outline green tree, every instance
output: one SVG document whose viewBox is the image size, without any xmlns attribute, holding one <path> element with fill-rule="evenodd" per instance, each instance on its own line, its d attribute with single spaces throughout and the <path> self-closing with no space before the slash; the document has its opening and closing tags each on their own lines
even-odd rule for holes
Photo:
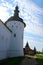
<svg viewBox="0 0 43 65">
<path fill-rule="evenodd" d="M 36 54 L 36 47 L 34 47 L 34 54 Z"/>
<path fill-rule="evenodd" d="M 43 52 L 43 47 L 42 49 L 42 54 Z"/>
</svg>

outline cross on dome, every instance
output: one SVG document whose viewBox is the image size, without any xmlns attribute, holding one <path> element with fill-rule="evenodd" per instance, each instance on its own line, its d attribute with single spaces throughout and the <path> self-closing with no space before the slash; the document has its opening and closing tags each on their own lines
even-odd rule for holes
<svg viewBox="0 0 43 65">
<path fill-rule="evenodd" d="M 14 12 L 14 16 L 19 16 L 18 4 L 15 8 Z"/>
</svg>

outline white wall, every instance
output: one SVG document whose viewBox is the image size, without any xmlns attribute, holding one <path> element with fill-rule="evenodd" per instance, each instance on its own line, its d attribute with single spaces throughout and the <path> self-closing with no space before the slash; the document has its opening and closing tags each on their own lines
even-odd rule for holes
<svg viewBox="0 0 43 65">
<path fill-rule="evenodd" d="M 9 54 L 8 53 L 10 43 L 11 33 L 4 25 L 0 20 L 0 60 L 8 57 Z"/>
<path fill-rule="evenodd" d="M 11 29 L 13 33 L 11 38 L 10 51 L 10 56 L 14 56 L 12 57 L 17 56 L 23 56 L 24 52 L 23 54 L 23 37 L 24 25 L 22 22 L 18 21 L 9 21 L 9 23 L 8 21 L 6 25 Z M 14 34 L 16 34 L 16 37 L 14 37 Z"/>
</svg>

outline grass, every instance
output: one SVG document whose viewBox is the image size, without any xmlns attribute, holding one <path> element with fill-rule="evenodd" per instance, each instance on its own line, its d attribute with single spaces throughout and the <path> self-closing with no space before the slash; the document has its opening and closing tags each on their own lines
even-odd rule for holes
<svg viewBox="0 0 43 65">
<path fill-rule="evenodd" d="M 23 57 L 16 57 L 12 58 L 5 59 L 1 61 L 0 60 L 0 65 L 20 65 L 20 62 L 25 58 Z"/>
<path fill-rule="evenodd" d="M 25 57 L 14 57 L 14 58 L 8 58 L 8 59 L 4 59 L 4 60 L 0 61 L 0 65 L 20 65 L 21 61 L 26 57 L 30 58 L 31 57 L 31 55 L 25 55 Z M 43 65 L 43 54 L 36 54 L 35 56 L 36 56 L 36 60 L 38 64 L 37 65 Z M 33 55 L 32 56 L 33 56 Z"/>
<path fill-rule="evenodd" d="M 25 57 L 29 57 L 27 58 L 34 56 L 36 57 L 37 65 L 43 65 L 43 54 L 38 54 L 34 55 L 25 55 Z"/>
<path fill-rule="evenodd" d="M 43 54 L 36 54 L 36 57 L 42 59 L 43 59 Z"/>
<path fill-rule="evenodd" d="M 43 65 L 43 54 L 37 54 L 34 56 L 38 57 L 36 59 L 38 63 L 37 65 Z"/>
</svg>

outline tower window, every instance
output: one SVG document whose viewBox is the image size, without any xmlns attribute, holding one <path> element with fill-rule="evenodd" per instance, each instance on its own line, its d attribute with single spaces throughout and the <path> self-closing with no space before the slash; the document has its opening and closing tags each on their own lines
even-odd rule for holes
<svg viewBox="0 0 43 65">
<path fill-rule="evenodd" d="M 14 34 L 14 37 L 16 37 L 16 34 Z"/>
</svg>

